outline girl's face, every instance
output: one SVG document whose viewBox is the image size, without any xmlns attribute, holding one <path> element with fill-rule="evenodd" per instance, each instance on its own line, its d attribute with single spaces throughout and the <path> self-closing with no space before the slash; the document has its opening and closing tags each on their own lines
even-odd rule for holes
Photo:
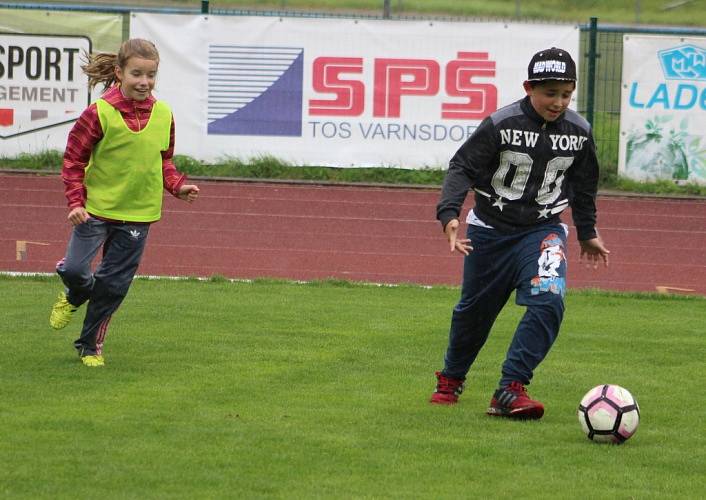
<svg viewBox="0 0 706 500">
<path fill-rule="evenodd" d="M 125 97 L 138 101 L 143 101 L 149 97 L 154 87 L 155 83 L 158 66 L 158 61 L 134 56 L 128 59 L 124 67 L 116 66 L 115 71 L 116 76 L 120 83 L 121 89 Z"/>
<path fill-rule="evenodd" d="M 545 83 L 541 83 L 532 87 L 526 81 L 524 87 L 532 105 L 539 115 L 543 117 L 548 122 L 556 120 L 566 109 L 570 102 L 572 94 L 575 88 L 575 82 L 569 81 L 550 80 Z"/>
</svg>

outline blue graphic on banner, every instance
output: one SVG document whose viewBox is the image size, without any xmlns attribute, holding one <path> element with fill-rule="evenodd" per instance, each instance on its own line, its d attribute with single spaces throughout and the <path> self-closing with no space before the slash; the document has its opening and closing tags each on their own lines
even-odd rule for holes
<svg viewBox="0 0 706 500">
<path fill-rule="evenodd" d="M 221 45 L 210 45 L 209 50 L 208 104 L 208 134 L 225 135 L 302 136 L 303 48 L 286 47 L 264 47 Z"/>
<path fill-rule="evenodd" d="M 693 45 L 684 45 L 667 50 L 659 51 L 659 57 L 665 77 L 669 79 L 696 80 L 706 80 L 706 49 Z"/>
</svg>

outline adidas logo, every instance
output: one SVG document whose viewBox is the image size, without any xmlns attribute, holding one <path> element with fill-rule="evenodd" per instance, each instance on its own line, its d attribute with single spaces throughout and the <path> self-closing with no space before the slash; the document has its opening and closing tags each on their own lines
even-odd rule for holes
<svg viewBox="0 0 706 500">
<path fill-rule="evenodd" d="M 141 234 L 138 230 L 134 229 L 129 231 L 130 235 L 134 238 L 132 239 L 138 240 Z"/>
</svg>

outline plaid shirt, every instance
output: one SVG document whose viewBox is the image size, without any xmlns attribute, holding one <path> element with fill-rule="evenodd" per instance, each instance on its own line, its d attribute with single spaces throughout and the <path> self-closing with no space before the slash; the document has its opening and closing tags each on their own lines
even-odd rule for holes
<svg viewBox="0 0 706 500">
<path fill-rule="evenodd" d="M 63 160 L 62 177 L 65 187 L 65 195 L 68 201 L 68 208 L 85 207 L 86 197 L 86 189 L 83 182 L 86 168 L 88 164 L 94 147 L 103 137 L 103 131 L 98 117 L 96 104 L 92 103 L 81 115 L 73 127 L 69 134 Z M 145 101 L 136 101 L 125 97 L 116 85 L 108 90 L 100 97 L 120 111 L 127 126 L 135 132 L 142 130 L 149 120 L 155 99 L 151 94 Z M 172 161 L 175 139 L 175 130 L 173 117 L 170 132 L 170 142 L 167 150 L 161 152 L 162 158 L 163 184 L 165 189 L 176 197 L 187 176 L 178 172 Z"/>
</svg>

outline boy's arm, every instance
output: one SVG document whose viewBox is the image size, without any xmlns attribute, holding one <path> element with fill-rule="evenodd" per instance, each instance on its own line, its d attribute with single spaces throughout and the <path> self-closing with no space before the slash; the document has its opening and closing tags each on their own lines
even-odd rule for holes
<svg viewBox="0 0 706 500">
<path fill-rule="evenodd" d="M 175 124 L 173 118 L 172 118 L 170 130 L 170 137 L 169 146 L 167 150 L 161 152 L 162 158 L 163 184 L 164 188 L 174 196 L 178 198 L 180 189 L 188 177 L 184 174 L 180 173 L 176 168 L 172 160 L 174 152 L 175 138 Z"/>
<path fill-rule="evenodd" d="M 458 218 L 469 189 L 475 186 L 483 168 L 490 162 L 497 152 L 497 143 L 495 135 L 495 128 L 490 118 L 486 118 L 450 160 L 449 167 L 444 180 L 441 196 L 436 208 L 437 212 L 437 219 L 442 223 L 442 230 L 452 220 Z"/>
<path fill-rule="evenodd" d="M 89 162 L 93 148 L 103 138 L 103 133 L 97 113 L 97 109 L 95 103 L 84 110 L 72 128 L 68 136 L 66 149 L 64 155 L 61 175 L 65 188 L 65 195 L 67 199 L 69 208 L 84 207 L 86 200 L 86 190 L 83 182 L 86 168 Z"/>
<path fill-rule="evenodd" d="M 577 230 L 577 237 L 580 242 L 597 238 L 596 226 L 596 199 L 599 170 L 594 141 L 590 131 L 585 145 L 584 152 L 579 162 L 570 169 L 570 180 L 572 216 Z"/>
</svg>

